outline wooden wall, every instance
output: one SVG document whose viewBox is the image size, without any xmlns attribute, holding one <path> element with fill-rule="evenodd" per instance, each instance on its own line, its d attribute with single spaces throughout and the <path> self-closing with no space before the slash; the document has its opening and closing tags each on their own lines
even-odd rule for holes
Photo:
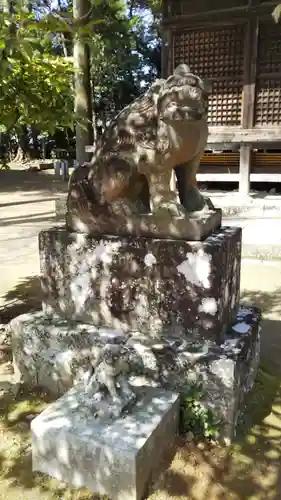
<svg viewBox="0 0 281 500">
<path fill-rule="evenodd" d="M 240 159 L 240 173 L 244 186 L 243 191 L 247 191 L 249 186 L 251 153 L 251 148 L 257 148 L 260 142 L 269 142 L 274 136 L 274 149 L 281 148 L 281 24 L 275 24 L 271 14 L 277 2 L 265 0 L 175 0 L 165 0 L 164 7 L 163 36 L 165 43 L 163 59 L 163 75 L 170 74 L 177 65 L 184 62 L 190 65 L 192 71 L 212 81 L 213 91 L 209 101 L 209 119 L 213 139 L 216 134 L 221 139 L 224 134 L 240 131 L 241 140 Z M 248 144 L 244 139 L 245 135 L 255 137 Z M 220 140 L 222 148 L 224 141 Z"/>
</svg>

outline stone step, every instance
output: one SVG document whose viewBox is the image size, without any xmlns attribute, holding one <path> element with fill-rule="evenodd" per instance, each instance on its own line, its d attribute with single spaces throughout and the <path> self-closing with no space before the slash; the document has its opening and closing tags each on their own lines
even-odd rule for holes
<svg viewBox="0 0 281 500">
<path fill-rule="evenodd" d="M 161 388 L 162 382 L 170 392 L 180 392 L 185 390 L 188 383 L 203 383 L 204 405 L 210 409 L 221 425 L 219 432 L 219 439 L 225 443 L 231 442 L 239 413 L 243 410 L 244 396 L 252 388 L 259 361 L 260 336 L 259 332 L 260 312 L 253 307 L 241 307 L 232 326 L 231 325 L 222 345 L 211 344 L 202 340 L 200 344 L 194 342 L 188 335 L 180 336 L 171 331 L 170 336 L 157 340 L 132 332 L 126 336 L 115 329 L 95 328 L 93 325 L 71 322 L 58 317 L 51 318 L 40 312 L 31 313 L 19 316 L 13 319 L 10 324 L 12 339 L 14 368 L 16 381 L 21 381 L 31 387 L 39 386 L 59 397 L 86 378 L 90 367 L 105 345 L 123 345 L 130 353 L 130 371 L 128 381 L 132 388 L 145 387 Z"/>
<path fill-rule="evenodd" d="M 73 388 L 39 415 L 31 422 L 32 444 L 32 471 L 39 471 L 77 488 L 85 487 L 95 494 L 107 495 L 114 500 L 140 500 L 148 495 L 151 482 L 156 481 L 163 470 L 163 457 L 171 459 L 175 448 L 175 441 L 179 426 L 179 395 L 159 389 L 145 389 L 143 394 L 130 413 L 126 414 L 121 418 L 111 419 L 96 418 L 92 408 L 93 402 L 86 398 L 84 385 Z"/>
</svg>

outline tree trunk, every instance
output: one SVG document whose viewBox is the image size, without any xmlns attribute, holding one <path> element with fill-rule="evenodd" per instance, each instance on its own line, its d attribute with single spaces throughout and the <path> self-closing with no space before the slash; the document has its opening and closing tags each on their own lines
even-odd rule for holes
<svg viewBox="0 0 281 500">
<path fill-rule="evenodd" d="M 76 34 L 74 41 L 74 50 L 73 54 L 75 75 L 74 74 L 75 92 L 76 133 L 76 158 L 79 164 L 89 161 L 89 154 L 85 152 L 85 147 L 92 144 L 92 97 L 90 73 L 90 51 L 88 43 L 81 34 Z M 91 11 L 91 4 L 89 0 L 73 0 L 73 12 L 74 18 L 78 24 L 82 25 L 83 23 L 88 22 L 88 18 L 87 14 Z"/>
<path fill-rule="evenodd" d="M 18 135 L 18 147 L 16 155 L 14 159 L 14 162 L 23 163 L 26 161 L 31 159 L 31 154 L 29 144 L 28 135 L 28 131 L 26 126 L 23 126 L 19 134 Z"/>
<path fill-rule="evenodd" d="M 11 1 L 9 0 L 3 0 L 3 3 L 2 1 L 0 11 L 2 10 L 3 12 L 11 14 Z"/>
</svg>

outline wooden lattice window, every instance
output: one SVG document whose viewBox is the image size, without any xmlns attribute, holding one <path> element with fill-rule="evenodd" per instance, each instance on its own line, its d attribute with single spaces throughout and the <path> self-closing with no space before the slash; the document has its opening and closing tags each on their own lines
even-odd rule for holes
<svg viewBox="0 0 281 500">
<path fill-rule="evenodd" d="M 214 126 L 225 125 L 241 125 L 241 113 L 243 82 L 244 48 L 244 25 L 242 25 L 204 29 L 190 30 L 174 35 L 173 46 L 173 63 L 174 67 L 183 62 L 188 63 L 192 71 L 201 76 L 210 79 L 213 84 L 213 90 L 212 95 L 209 101 L 209 123 Z"/>
<path fill-rule="evenodd" d="M 258 47 L 257 70 L 256 95 L 255 112 L 255 125 L 279 125 L 281 121 L 281 30 L 279 25 L 275 25 L 272 21 L 268 22 L 260 22 L 259 31 Z"/>
<path fill-rule="evenodd" d="M 259 79 L 257 84 L 256 99 L 256 118 L 255 122 L 259 125 L 275 125 L 280 124 L 281 120 L 281 89 L 280 80 Z"/>
</svg>

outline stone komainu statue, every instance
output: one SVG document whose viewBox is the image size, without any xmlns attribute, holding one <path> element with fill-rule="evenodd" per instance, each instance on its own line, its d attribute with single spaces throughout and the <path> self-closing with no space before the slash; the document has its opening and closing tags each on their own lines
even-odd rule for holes
<svg viewBox="0 0 281 500">
<path fill-rule="evenodd" d="M 207 111 L 209 84 L 190 72 L 189 67 L 182 63 L 169 78 L 157 80 L 148 91 L 122 110 L 112 121 L 104 134 L 101 144 L 93 156 L 90 166 L 78 168 L 70 179 L 66 219 L 67 225 L 71 230 L 93 234 L 106 231 L 108 220 L 113 221 L 112 226 L 119 235 L 118 227 L 125 224 L 129 232 L 135 221 L 145 214 L 150 214 L 156 222 L 159 218 L 167 217 L 186 218 L 188 213 L 202 210 L 206 205 L 206 201 L 200 193 L 196 184 L 196 174 L 208 137 Z M 180 204 L 176 193 L 170 190 L 171 173 L 174 168 L 178 182 Z"/>
</svg>

